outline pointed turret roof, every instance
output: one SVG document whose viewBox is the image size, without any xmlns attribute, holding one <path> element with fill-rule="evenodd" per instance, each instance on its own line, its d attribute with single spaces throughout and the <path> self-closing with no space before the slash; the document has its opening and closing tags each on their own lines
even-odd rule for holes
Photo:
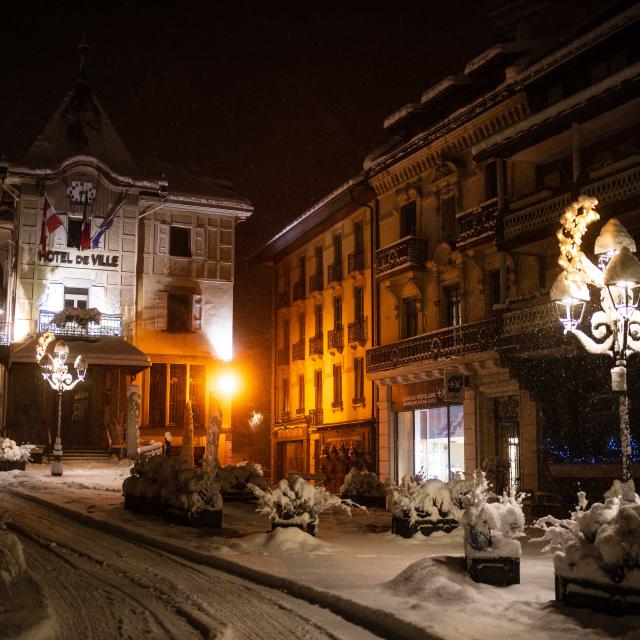
<svg viewBox="0 0 640 640">
<path fill-rule="evenodd" d="M 50 167 L 74 156 L 83 155 L 94 156 L 115 170 L 129 174 L 135 171 L 136 165 L 125 145 L 86 81 L 86 52 L 88 47 L 84 41 L 79 47 L 81 51 L 80 72 L 74 87 L 69 91 L 42 132 L 35 141 L 25 155 L 23 161 L 29 167 Z"/>
</svg>

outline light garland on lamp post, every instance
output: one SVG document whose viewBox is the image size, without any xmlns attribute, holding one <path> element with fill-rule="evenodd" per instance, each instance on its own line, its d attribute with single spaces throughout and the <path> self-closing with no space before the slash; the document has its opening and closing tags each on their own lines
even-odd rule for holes
<svg viewBox="0 0 640 640">
<path fill-rule="evenodd" d="M 640 261 L 634 255 L 637 245 L 622 224 L 615 218 L 610 219 L 603 227 L 595 243 L 594 252 L 598 257 L 598 266 L 594 265 L 582 251 L 581 244 L 588 225 L 600 218 L 596 210 L 597 199 L 581 196 L 567 208 L 561 218 L 562 227 L 557 234 L 560 245 L 559 263 L 563 270 L 554 282 L 550 294 L 551 300 L 555 302 L 565 333 L 573 333 L 590 353 L 609 355 L 613 361 L 611 371 L 612 389 L 618 396 L 622 457 L 622 478 L 626 489 L 633 497 L 634 489 L 631 474 L 631 448 L 627 386 L 627 359 L 635 352 L 640 352 L 640 313 L 638 306 L 640 295 Z M 578 328 L 590 297 L 589 287 L 598 289 L 601 309 L 594 312 L 590 320 L 591 337 Z"/>
<path fill-rule="evenodd" d="M 77 376 L 74 380 L 66 362 L 69 352 L 69 346 L 62 340 L 58 340 L 53 349 L 55 356 L 47 352 L 47 346 L 55 339 L 52 333 L 48 332 L 39 338 L 36 353 L 37 361 L 41 368 L 42 376 L 58 395 L 57 420 L 57 431 L 52 461 L 51 474 L 55 476 L 61 476 L 63 472 L 62 463 L 61 429 L 62 409 L 62 395 L 64 391 L 72 390 L 77 384 L 84 381 L 88 367 L 86 359 L 82 355 L 78 355 L 74 363 Z M 47 362 L 42 362 L 45 356 L 49 357 Z"/>
</svg>

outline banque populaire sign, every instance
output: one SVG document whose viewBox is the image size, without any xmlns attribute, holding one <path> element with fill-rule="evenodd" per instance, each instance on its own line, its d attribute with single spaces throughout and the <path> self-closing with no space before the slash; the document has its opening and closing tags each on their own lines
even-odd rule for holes
<svg viewBox="0 0 640 640">
<path fill-rule="evenodd" d="M 40 263 L 51 266 L 70 266 L 100 268 L 118 268 L 120 256 L 118 255 L 89 252 L 71 251 L 56 251 L 50 250 L 45 252 L 38 251 L 38 258 Z"/>
<path fill-rule="evenodd" d="M 426 381 L 394 386 L 392 388 L 392 410 L 396 412 L 427 408 L 445 405 L 444 379 Z"/>
</svg>

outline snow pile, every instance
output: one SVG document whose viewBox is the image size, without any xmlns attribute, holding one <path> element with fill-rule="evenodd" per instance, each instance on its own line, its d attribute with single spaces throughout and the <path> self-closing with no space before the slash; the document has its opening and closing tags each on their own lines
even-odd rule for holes
<svg viewBox="0 0 640 640">
<path fill-rule="evenodd" d="M 16 580 L 21 578 L 26 568 L 22 545 L 14 534 L 7 530 L 6 524 L 10 519 L 8 515 L 5 511 L 0 511 L 0 583 L 4 588 L 5 591 L 10 592 L 11 584 Z"/>
<path fill-rule="evenodd" d="M 339 490 L 341 497 L 354 498 L 358 496 L 375 496 L 384 497 L 386 494 L 386 488 L 384 484 L 380 482 L 376 474 L 369 471 L 365 468 L 361 471 L 354 466 L 346 475 L 344 481 Z"/>
<path fill-rule="evenodd" d="M 229 465 L 219 468 L 216 473 L 216 479 L 220 486 L 220 490 L 224 493 L 228 493 L 234 491 L 248 491 L 248 485 L 254 485 L 264 490 L 268 488 L 268 483 L 264 477 L 261 464 L 244 461 L 236 465 Z"/>
<path fill-rule="evenodd" d="M 125 479 L 122 486 L 123 494 L 135 496 L 149 501 L 183 510 L 192 514 L 207 510 L 212 511 L 221 509 L 223 504 L 218 485 L 213 474 L 201 468 L 195 468 L 181 457 L 152 456 L 138 461 L 131 469 L 131 476 Z"/>
<path fill-rule="evenodd" d="M 310 536 L 300 529 L 295 527 L 288 528 L 278 528 L 267 534 L 257 534 L 264 537 L 259 547 L 254 550 L 264 555 L 271 554 L 276 555 L 281 554 L 285 555 L 292 554 L 325 554 L 330 553 L 330 545 L 312 536 Z"/>
<path fill-rule="evenodd" d="M 255 485 L 248 485 L 258 499 L 258 513 L 268 516 L 272 522 L 284 522 L 305 525 L 317 522 L 319 513 L 331 508 L 341 509 L 350 514 L 352 506 L 356 506 L 349 500 L 343 500 L 338 496 L 330 493 L 323 487 L 311 485 L 300 476 L 290 476 L 288 479 L 283 479 L 274 487 L 264 490 Z"/>
<path fill-rule="evenodd" d="M 27 444 L 21 445 L 17 445 L 16 442 L 8 438 L 0 439 L 0 461 L 28 462 L 31 450 L 35 448 L 35 445 Z"/>
<path fill-rule="evenodd" d="M 623 583 L 640 589 L 640 497 L 634 492 L 632 480 L 626 486 L 615 480 L 610 490 L 606 492 L 604 503 L 595 502 L 587 509 L 588 502 L 584 492 L 578 492 L 578 504 L 570 519 L 558 519 L 548 516 L 540 519 L 535 523 L 545 531 L 541 540 L 547 543 L 542 552 L 554 552 L 554 565 L 557 573 L 566 578 L 580 578 L 603 582 Z"/>
<path fill-rule="evenodd" d="M 465 499 L 466 507 L 460 521 L 465 530 L 464 544 L 466 558 L 510 557 L 517 558 L 521 556 L 521 544 L 516 538 L 524 535 L 525 520 L 521 502 L 526 497 L 524 493 L 516 494 L 514 489 L 497 498 L 495 502 L 487 502 L 491 498 L 496 498 L 490 491 L 484 472 L 477 470 L 474 473 L 474 486 Z"/>
<path fill-rule="evenodd" d="M 388 499 L 393 516 L 409 518 L 411 524 L 415 523 L 417 519 L 429 519 L 433 520 L 448 519 L 459 519 L 465 493 L 469 491 L 468 483 L 457 478 L 447 485 L 436 479 L 424 480 L 420 475 L 414 476 L 406 476 L 402 478 L 400 484 L 388 483 Z"/>
</svg>

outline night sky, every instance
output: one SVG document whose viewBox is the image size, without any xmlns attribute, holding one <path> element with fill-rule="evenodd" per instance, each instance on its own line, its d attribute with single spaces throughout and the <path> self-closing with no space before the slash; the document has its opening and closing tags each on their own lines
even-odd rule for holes
<svg viewBox="0 0 640 640">
<path fill-rule="evenodd" d="M 11 160 L 22 156 L 76 79 L 79 59 L 77 45 L 85 31 L 90 47 L 87 76 L 91 87 L 135 158 L 153 157 L 186 169 L 228 179 L 255 203 L 256 214 L 238 229 L 236 300 L 236 350 L 265 340 L 265 311 L 268 307 L 268 276 L 244 267 L 244 258 L 294 217 L 360 170 L 365 156 L 384 141 L 383 118 L 407 102 L 418 101 L 423 91 L 450 74 L 462 72 L 467 61 L 490 47 L 498 32 L 489 12 L 504 3 L 494 0 L 431 2 L 369 2 L 171 2 L 15 3 L 3 8 L 3 78 L 0 101 L 0 154 Z M 566 2 L 559 11 L 570 22 L 579 6 L 595 7 L 595 2 Z"/>
</svg>

